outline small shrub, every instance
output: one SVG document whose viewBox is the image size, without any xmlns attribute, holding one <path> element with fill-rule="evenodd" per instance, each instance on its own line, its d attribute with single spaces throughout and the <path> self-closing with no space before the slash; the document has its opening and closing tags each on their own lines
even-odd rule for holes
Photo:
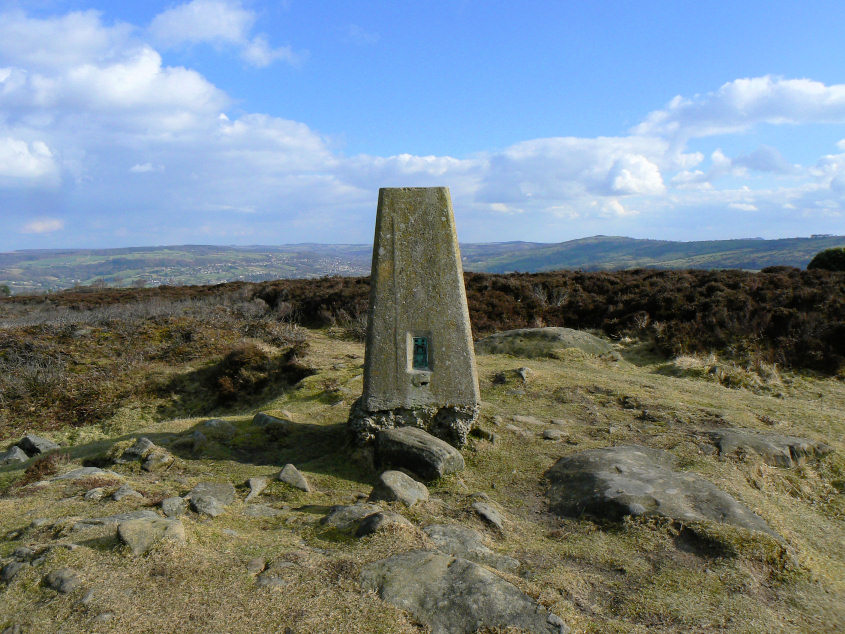
<svg viewBox="0 0 845 634">
<path fill-rule="evenodd" d="M 836 247 L 821 251 L 814 256 L 806 268 L 809 270 L 816 269 L 820 269 L 832 271 L 845 271 L 845 247 Z"/>
<path fill-rule="evenodd" d="M 67 454 L 62 452 L 53 452 L 40 457 L 27 467 L 21 479 L 16 482 L 15 486 L 19 488 L 31 483 L 40 481 L 57 474 L 61 466 L 69 463 L 69 458 Z"/>
</svg>

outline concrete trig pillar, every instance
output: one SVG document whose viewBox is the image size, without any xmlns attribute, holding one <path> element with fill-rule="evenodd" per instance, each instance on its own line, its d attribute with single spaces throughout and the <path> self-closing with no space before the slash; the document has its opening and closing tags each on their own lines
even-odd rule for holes
<svg viewBox="0 0 845 634">
<path fill-rule="evenodd" d="M 418 426 L 458 446 L 464 444 L 471 425 L 478 415 L 480 397 L 462 268 L 449 190 L 445 187 L 426 188 L 380 188 L 374 241 L 363 394 L 350 415 L 350 426 L 358 441 L 369 441 L 379 429 L 404 425 Z"/>
</svg>

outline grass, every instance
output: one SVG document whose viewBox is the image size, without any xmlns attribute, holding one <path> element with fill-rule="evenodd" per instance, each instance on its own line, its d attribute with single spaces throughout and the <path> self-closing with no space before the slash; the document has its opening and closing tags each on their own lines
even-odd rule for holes
<svg viewBox="0 0 845 634">
<path fill-rule="evenodd" d="M 420 528 L 431 523 L 458 522 L 484 532 L 491 548 L 524 561 L 523 572 L 501 575 L 561 616 L 577 632 L 735 631 L 740 632 L 835 631 L 845 629 L 845 576 L 843 478 L 845 474 L 845 384 L 839 379 L 783 372 L 776 392 L 744 384 L 725 386 L 706 373 L 666 371 L 667 362 L 632 341 L 618 347 L 622 361 L 596 359 L 576 350 L 563 350 L 554 358 L 525 359 L 501 354 L 477 357 L 483 402 L 480 424 L 498 435 L 495 443 L 474 439 L 464 451 L 467 469 L 431 484 L 431 499 L 410 509 L 394 507 L 415 525 L 357 540 L 320 527 L 321 510 L 368 493 L 377 475 L 363 456 L 347 447 L 343 422 L 362 387 L 363 346 L 338 327 L 310 331 L 298 361 L 316 371 L 292 387 L 272 386 L 213 411 L 237 428 L 232 442 L 210 442 L 203 453 L 173 448 L 177 461 L 165 473 L 149 474 L 131 465 L 113 467 L 146 499 L 92 502 L 81 499 L 87 483 L 58 482 L 42 487 L 16 487 L 32 464 L 0 468 L 0 529 L 0 557 L 8 557 L 18 545 L 51 549 L 43 566 L 27 568 L 0 596 L 0 628 L 17 621 L 31 632 L 53 631 L 59 621 L 66 631 L 279 631 L 424 632 L 409 615 L 358 589 L 356 574 L 365 563 L 431 544 Z M 719 524 L 684 526 L 657 520 L 628 520 L 620 524 L 550 516 L 545 500 L 543 474 L 561 456 L 584 449 L 635 442 L 672 451 L 684 469 L 695 471 L 757 511 L 783 538 L 783 543 Z M 146 506 L 163 497 L 182 494 L 203 480 L 230 480 L 238 489 L 238 501 L 213 521 L 190 514 L 184 518 L 188 539 L 185 545 L 161 544 L 143 557 L 131 559 L 108 528 L 71 531 L 75 518 L 104 515 Z M 48 430 L 47 435 L 63 445 L 71 469 L 145 435 L 158 444 L 170 445 L 209 417 L 192 415 L 187 404 L 179 416 L 163 417 L 161 408 L 130 398 L 116 414 L 96 424 Z M 820 439 L 835 448 L 825 459 L 790 470 L 768 466 L 751 456 L 740 462 L 705 452 L 708 429 L 727 425 Z M 308 495 L 274 481 L 260 500 L 284 511 L 276 518 L 253 518 L 243 515 L 246 479 L 257 475 L 273 477 L 287 461 L 296 464 L 316 491 Z M 38 585 L 45 572 L 65 565 L 77 568 L 94 593 L 92 601 L 80 606 L 77 596 L 57 596 Z M 258 589 L 245 564 L 255 557 L 293 562 L 281 590 Z M 291 417 L 294 423 L 291 435 L 271 443 L 249 423 L 258 410 Z M 548 442 L 539 437 L 544 427 L 520 422 L 521 433 L 504 429 L 514 415 L 564 420 L 569 442 Z M 470 510 L 474 492 L 484 491 L 505 516 L 505 532 L 492 532 Z M 169 374 L 196 383 L 201 360 L 173 364 Z M 523 365 L 533 370 L 525 383 L 510 371 Z M 51 519 L 47 528 L 27 528 L 35 517 Z M 186 389 L 183 401 L 199 397 L 203 391 Z M 501 385 L 491 379 L 502 371 L 511 379 Z M 11 441 L 17 428 L 7 425 L 2 434 Z M 109 621 L 95 621 L 103 612 L 112 615 Z"/>
</svg>

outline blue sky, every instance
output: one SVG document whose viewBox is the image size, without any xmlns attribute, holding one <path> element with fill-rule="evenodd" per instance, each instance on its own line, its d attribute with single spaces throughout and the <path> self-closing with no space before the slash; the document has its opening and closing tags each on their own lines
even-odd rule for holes
<svg viewBox="0 0 845 634">
<path fill-rule="evenodd" d="M 685 240 L 845 233 L 845 12 L 840 2 L 349 2 L 233 0 L 146 2 L 0 1 L 0 215 L 3 221 L 0 250 L 174 244 L 364 243 L 371 241 L 379 186 L 447 185 L 451 188 L 460 240 L 468 242 L 518 240 L 554 242 L 598 234 Z"/>
</svg>

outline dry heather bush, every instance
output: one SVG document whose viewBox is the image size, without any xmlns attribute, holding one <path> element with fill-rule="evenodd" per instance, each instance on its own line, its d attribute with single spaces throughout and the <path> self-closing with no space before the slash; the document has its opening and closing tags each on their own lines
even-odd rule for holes
<svg viewBox="0 0 845 634">
<path fill-rule="evenodd" d="M 704 355 L 680 355 L 671 360 L 667 365 L 667 370 L 672 373 L 709 379 L 731 388 L 744 388 L 756 391 L 777 391 L 783 388 L 783 383 L 776 364 L 769 364 L 759 360 L 746 366 L 742 366 L 730 361 L 720 360 L 714 352 Z"/>
<path fill-rule="evenodd" d="M 31 483 L 40 481 L 46 478 L 57 474 L 60 467 L 69 462 L 69 457 L 67 453 L 61 452 L 52 452 L 40 457 L 27 467 L 22 477 L 14 484 L 14 488 L 19 488 Z"/>
</svg>

